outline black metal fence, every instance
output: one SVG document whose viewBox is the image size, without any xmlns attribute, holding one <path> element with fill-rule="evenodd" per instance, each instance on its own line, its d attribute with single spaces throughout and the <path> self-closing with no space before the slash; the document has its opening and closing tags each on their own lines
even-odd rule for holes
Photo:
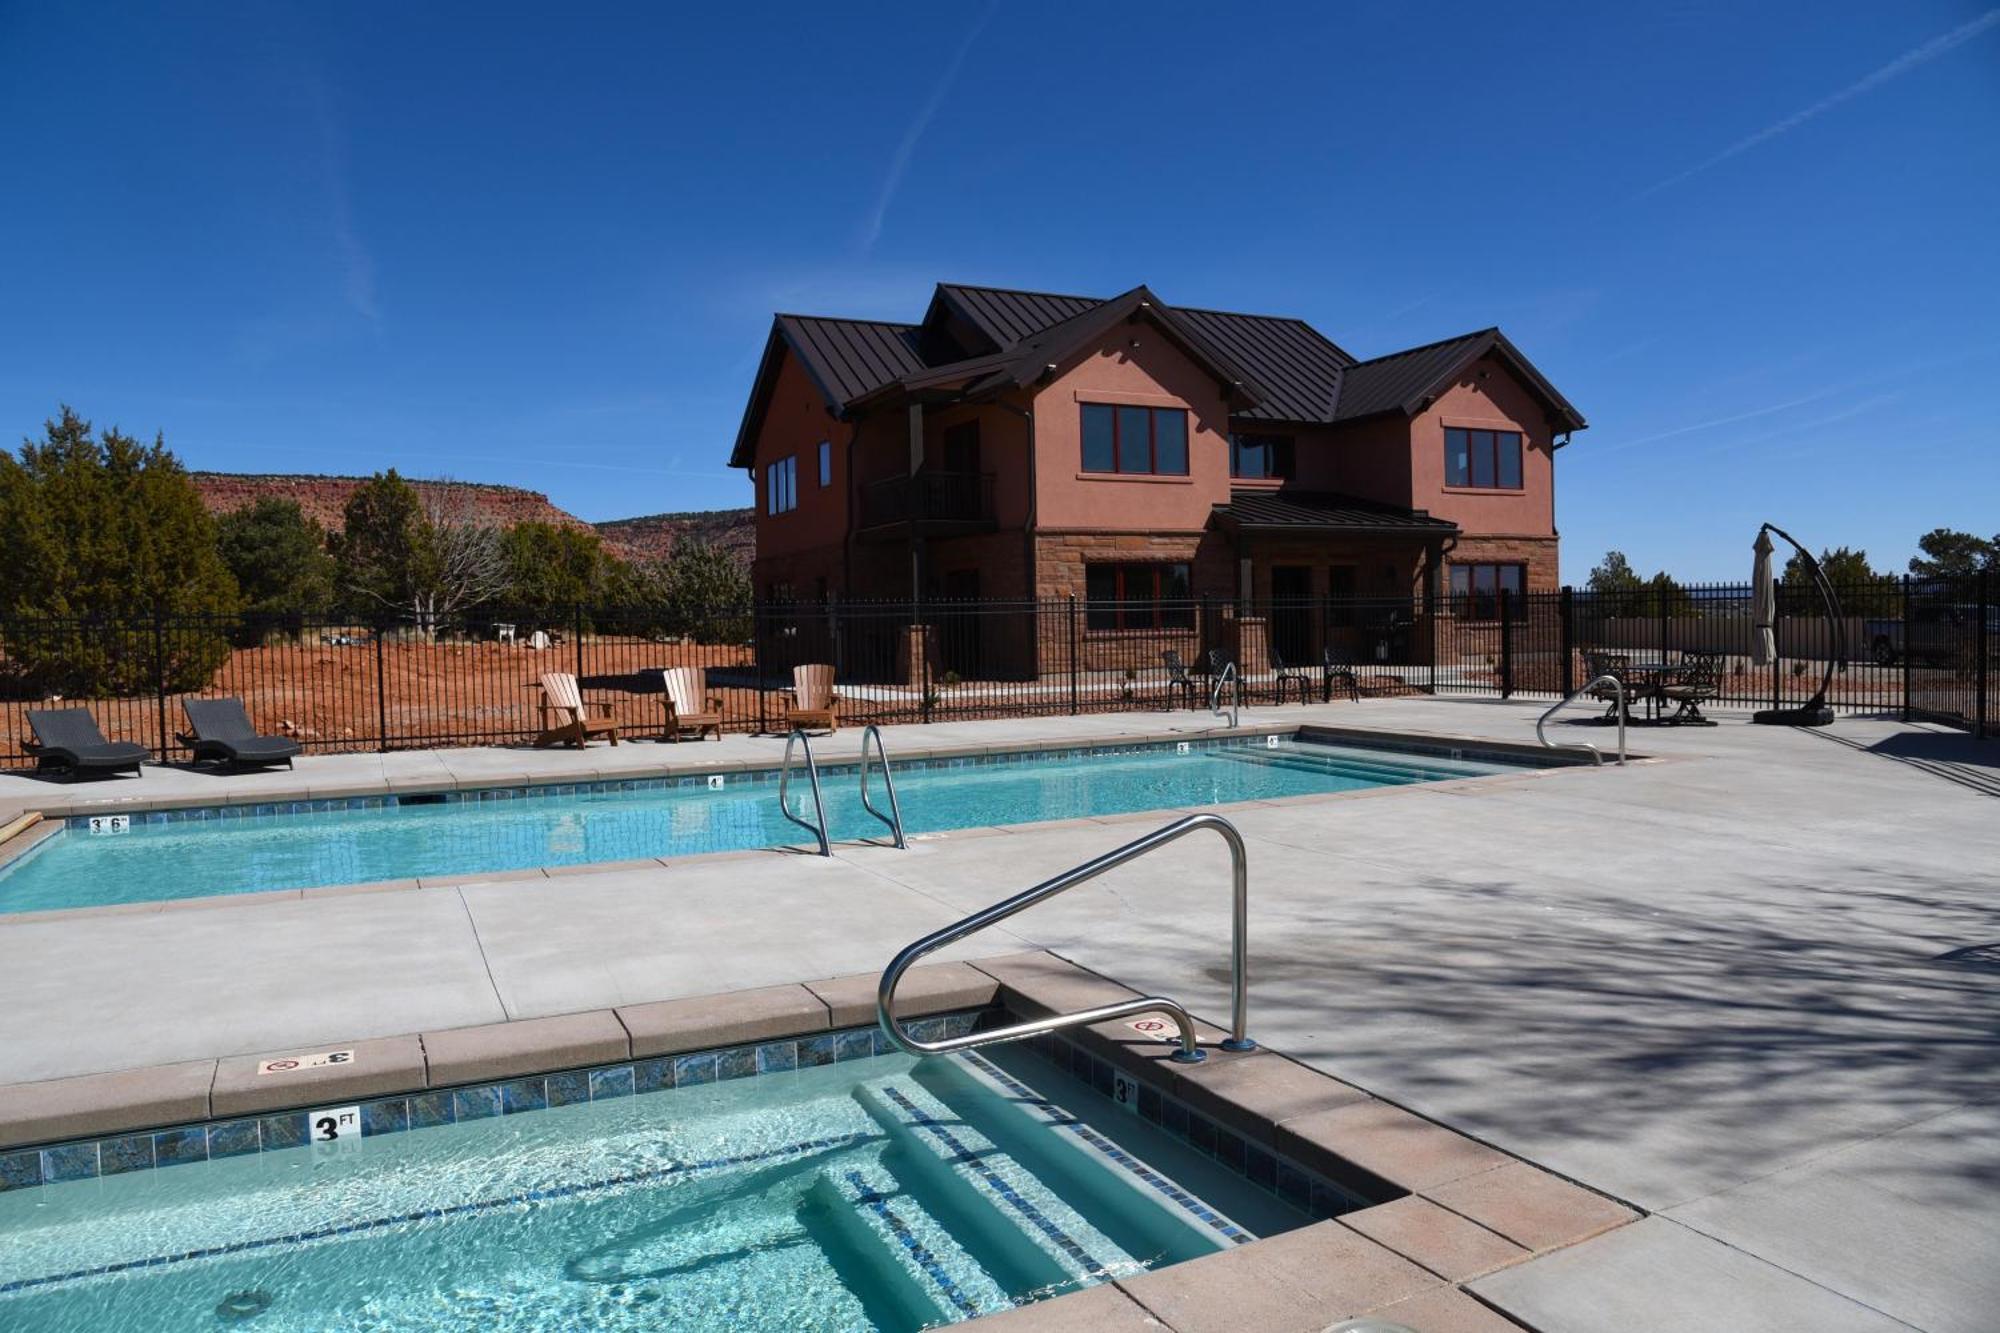
<svg viewBox="0 0 2000 1333">
<path fill-rule="evenodd" d="M 782 730 L 793 667 L 833 663 L 845 721 L 864 724 L 1207 706 L 1216 667 L 1236 663 L 1245 701 L 1324 697 L 1328 662 L 1352 666 L 1366 692 L 1560 697 L 1585 682 L 1589 651 L 1665 660 L 1700 651 L 1721 656 L 1720 704 L 1760 707 L 1803 703 L 1843 652 L 1829 692 L 1835 707 L 1944 721 L 1989 734 L 1999 725 L 2000 613 L 1991 576 L 1954 580 L 1890 580 L 1838 590 L 1842 616 L 1829 620 L 1812 590 L 1781 589 L 1775 663 L 1753 665 L 1751 589 L 1746 585 L 1667 585 L 1616 593 L 1579 590 L 1441 601 L 1304 598 L 1270 600 L 815 602 L 686 609 L 580 607 L 507 613 L 491 609 L 426 630 L 401 619 L 198 617 L 0 623 L 0 758 L 22 759 L 31 706 L 85 702 L 109 737 L 139 741 L 164 758 L 182 757 L 182 697 L 239 695 L 262 728 L 290 733 L 312 750 L 373 750 L 525 741 L 537 734 L 541 674 L 569 672 L 630 737 L 661 733 L 664 667 L 695 667 L 731 731 Z"/>
</svg>

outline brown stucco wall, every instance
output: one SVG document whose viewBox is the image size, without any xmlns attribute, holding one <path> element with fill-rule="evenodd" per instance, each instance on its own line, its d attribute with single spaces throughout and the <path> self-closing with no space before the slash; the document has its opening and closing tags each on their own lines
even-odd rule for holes
<svg viewBox="0 0 2000 1333">
<path fill-rule="evenodd" d="M 769 559 L 839 544 L 846 529 L 847 442 L 851 428 L 831 417 L 819 392 L 789 349 L 783 351 L 770 402 L 755 444 L 754 466 L 757 566 Z M 766 464 L 791 454 L 798 458 L 797 509 L 775 516 L 767 513 Z M 832 484 L 822 488 L 818 483 L 817 444 L 824 439 L 832 443 Z"/>
</svg>

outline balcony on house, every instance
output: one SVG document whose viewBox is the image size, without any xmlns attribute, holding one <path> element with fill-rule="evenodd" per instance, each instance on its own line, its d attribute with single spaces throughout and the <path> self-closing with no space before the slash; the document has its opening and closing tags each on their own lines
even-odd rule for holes
<svg viewBox="0 0 2000 1333">
<path fill-rule="evenodd" d="M 940 535 L 987 530 L 995 526 L 992 473 L 924 470 L 912 475 L 899 475 L 865 484 L 861 497 L 859 531 L 890 537 L 908 531 L 911 524 L 923 535 Z"/>
</svg>

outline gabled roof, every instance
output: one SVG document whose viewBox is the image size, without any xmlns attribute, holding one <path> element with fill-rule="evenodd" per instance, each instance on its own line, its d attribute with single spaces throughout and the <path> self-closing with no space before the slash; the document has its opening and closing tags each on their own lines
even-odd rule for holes
<svg viewBox="0 0 2000 1333">
<path fill-rule="evenodd" d="M 730 458 L 730 466 L 749 467 L 753 457 L 755 424 L 762 416 L 775 383 L 781 352 L 789 347 L 832 410 L 884 384 L 925 367 L 915 348 L 918 325 L 780 314 L 775 317 Z"/>
<path fill-rule="evenodd" d="M 1129 318 L 1148 319 L 1230 388 L 1232 415 L 1251 420 L 1307 425 L 1347 421 L 1393 412 L 1414 415 L 1482 355 L 1496 354 L 1544 404 L 1559 431 L 1583 429 L 1586 421 L 1495 327 L 1359 362 L 1303 320 L 1168 306 L 1143 285 L 1112 299 L 952 284 L 938 284 L 922 325 L 781 314 L 776 316 L 731 458 L 732 466 L 748 466 L 782 352 L 789 347 L 834 412 L 841 415 L 901 392 L 944 391 L 970 395 L 1034 382 L 1050 363 L 1059 362 Z"/>
<path fill-rule="evenodd" d="M 1225 529 L 1331 530 L 1405 533 L 1412 536 L 1444 536 L 1459 532 L 1457 524 L 1429 515 L 1427 511 L 1404 508 L 1333 493 L 1307 493 L 1254 490 L 1232 490 L 1229 504 L 1215 506 L 1211 513 Z"/>
<path fill-rule="evenodd" d="M 938 284 L 935 300 L 945 301 L 991 340 L 996 350 L 1009 347 L 1102 303 L 1102 298 L 980 287 L 957 284 Z"/>
<path fill-rule="evenodd" d="M 1253 374 L 1265 391 L 1262 402 L 1237 414 L 1263 420 L 1318 423 L 1329 420 L 1341 382 L 1341 373 L 1354 359 L 1303 320 L 1176 307 L 1175 313 L 1201 338 Z"/>
<path fill-rule="evenodd" d="M 1490 352 L 1497 354 L 1547 408 L 1558 430 L 1585 429 L 1585 420 L 1497 328 L 1489 328 L 1351 365 L 1345 370 L 1333 420 L 1346 421 L 1396 411 L 1413 415 L 1476 360 Z"/>
</svg>

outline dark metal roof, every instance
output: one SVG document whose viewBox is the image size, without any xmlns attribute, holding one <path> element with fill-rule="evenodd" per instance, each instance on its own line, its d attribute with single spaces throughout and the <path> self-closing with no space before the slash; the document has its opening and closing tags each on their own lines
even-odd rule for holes
<svg viewBox="0 0 2000 1333">
<path fill-rule="evenodd" d="M 1216 506 L 1212 513 L 1224 526 L 1240 528 L 1335 529 L 1376 532 L 1395 531 L 1418 535 L 1449 535 L 1460 531 L 1455 523 L 1429 515 L 1427 511 L 1402 508 L 1333 493 L 1249 490 L 1232 490 L 1229 504 Z"/>
<path fill-rule="evenodd" d="M 1102 298 L 946 284 L 939 284 L 936 291 L 993 341 L 997 348 L 1005 349 L 1102 303 Z"/>
<path fill-rule="evenodd" d="M 916 325 L 780 314 L 776 327 L 798 354 L 808 372 L 834 402 L 843 404 L 884 384 L 925 368 L 915 349 Z"/>
<path fill-rule="evenodd" d="M 1489 352 L 1496 352 L 1549 409 L 1558 430 L 1584 429 L 1584 418 L 1496 328 L 1489 328 L 1350 365 L 1344 372 L 1332 420 L 1346 421 L 1393 411 L 1409 414 L 1417 411 L 1469 363 Z"/>
<path fill-rule="evenodd" d="M 1175 307 L 1175 314 L 1201 339 L 1255 378 L 1265 391 L 1264 402 L 1237 415 L 1264 420 L 1317 423 L 1329 421 L 1344 369 L 1354 359 L 1302 320 Z"/>
<path fill-rule="evenodd" d="M 1583 429 L 1586 421 L 1497 329 L 1492 328 L 1359 362 L 1303 320 L 1167 306 L 1143 286 L 1112 299 L 939 283 L 932 298 L 932 317 L 944 307 L 996 350 L 965 357 L 960 335 L 924 337 L 924 325 L 778 314 L 738 437 L 731 464 L 746 466 L 752 431 L 767 400 L 781 347 L 790 346 L 836 413 L 897 391 L 954 386 L 963 391 L 984 392 L 1007 382 L 1023 384 L 1076 343 L 1142 308 L 1224 381 L 1237 386 L 1231 414 L 1249 420 L 1321 425 L 1396 411 L 1413 414 L 1478 356 L 1496 352 L 1547 406 L 1558 430 Z"/>
</svg>

